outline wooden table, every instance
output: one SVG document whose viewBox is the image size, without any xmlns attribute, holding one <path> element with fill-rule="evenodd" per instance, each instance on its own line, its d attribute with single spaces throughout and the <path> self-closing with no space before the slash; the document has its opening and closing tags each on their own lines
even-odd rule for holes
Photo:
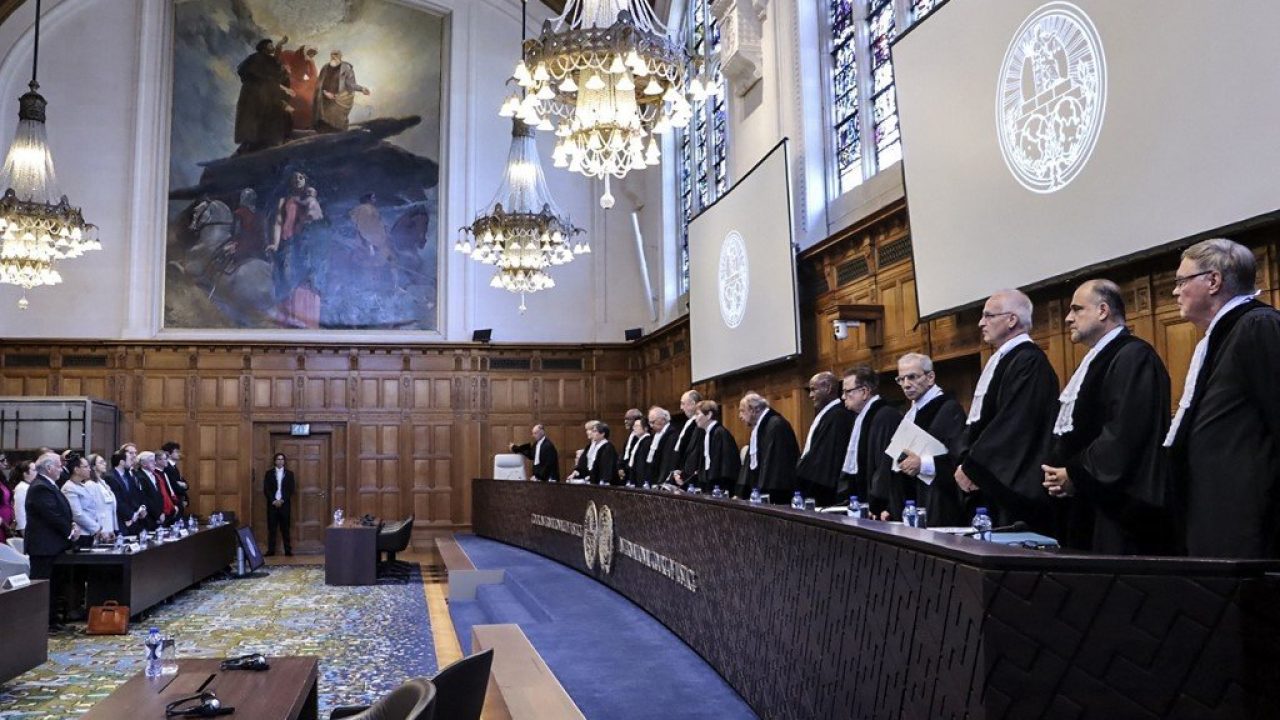
<svg viewBox="0 0 1280 720">
<path fill-rule="evenodd" d="M 0 684 L 44 663 L 48 656 L 49 583 L 45 580 L 34 580 L 30 585 L 12 590 L 0 590 L 0 646 L 4 647 L 0 654 Z"/>
<path fill-rule="evenodd" d="M 263 672 L 219 670 L 220 659 L 183 659 L 178 661 L 178 674 L 149 679 L 139 672 L 83 716 L 84 720 L 147 720 L 151 718 L 164 718 L 166 705 L 181 698 L 212 690 L 225 707 L 235 707 L 235 713 L 226 717 L 253 720 L 318 720 L 318 657 L 274 657 L 269 659 L 270 669 Z"/>
<path fill-rule="evenodd" d="M 376 581 L 377 551 L 376 547 L 378 530 L 376 526 L 366 526 L 357 524 L 339 526 L 331 525 L 325 531 L 325 584 L 339 586 L 351 585 L 373 585 Z"/>
<path fill-rule="evenodd" d="M 234 561 L 237 538 L 233 525 L 225 524 L 217 527 L 202 527 L 196 532 L 176 541 L 154 544 L 134 553 L 84 551 L 60 555 L 55 562 L 54 584 L 63 596 L 79 597 L 72 584 L 87 583 L 84 601 L 85 606 L 101 605 L 107 600 L 114 600 L 129 607 L 131 615 L 136 615 L 177 593 L 225 569 Z"/>
</svg>

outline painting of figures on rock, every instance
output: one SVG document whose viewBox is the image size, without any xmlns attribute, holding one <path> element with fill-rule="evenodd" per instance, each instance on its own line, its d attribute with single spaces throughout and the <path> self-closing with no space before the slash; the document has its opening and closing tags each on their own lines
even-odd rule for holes
<svg viewBox="0 0 1280 720">
<path fill-rule="evenodd" d="M 175 3 L 173 87 L 165 271 L 164 327 L 177 329 L 437 330 L 439 325 L 439 171 L 445 18 L 408 3 L 389 0 L 180 0 Z"/>
</svg>

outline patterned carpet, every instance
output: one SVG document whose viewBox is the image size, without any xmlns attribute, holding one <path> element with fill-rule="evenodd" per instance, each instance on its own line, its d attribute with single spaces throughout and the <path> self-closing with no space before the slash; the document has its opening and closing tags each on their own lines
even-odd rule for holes
<svg viewBox="0 0 1280 720">
<path fill-rule="evenodd" d="M 257 651 L 269 655 L 312 655 L 321 658 L 318 691 L 322 718 L 336 705 L 367 704 L 408 678 L 434 675 L 437 666 L 421 576 L 416 571 L 403 581 L 366 587 L 326 587 L 323 567 L 312 566 L 272 567 L 269 576 L 251 579 L 210 581 L 153 610 L 147 618 L 132 625 L 128 636 L 85 636 L 83 622 L 50 636 L 48 662 L 0 687 L 0 720 L 57 720 L 77 718 L 142 668 L 142 638 L 152 625 L 175 637 L 179 657 L 229 657 Z"/>
</svg>

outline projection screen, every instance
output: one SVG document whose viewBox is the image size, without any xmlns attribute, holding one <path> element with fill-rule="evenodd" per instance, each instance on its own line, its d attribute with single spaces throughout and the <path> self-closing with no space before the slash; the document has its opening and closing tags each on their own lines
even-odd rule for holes
<svg viewBox="0 0 1280 720">
<path fill-rule="evenodd" d="M 689 223 L 691 371 L 694 383 L 799 355 L 800 348 L 795 261 L 786 144 L 785 139 L 735 184 L 731 190 Z"/>
<path fill-rule="evenodd" d="M 1280 23 L 1280 1 L 1250 0 L 1219 4 L 1193 0 L 1133 1 L 952 0 L 899 39 L 893 48 L 904 157 L 904 171 L 921 317 L 930 317 L 979 301 L 996 288 L 1031 286 L 1259 218 L 1280 208 L 1280 141 L 1275 130 L 1280 113 L 1280 45 L 1274 34 Z"/>
</svg>

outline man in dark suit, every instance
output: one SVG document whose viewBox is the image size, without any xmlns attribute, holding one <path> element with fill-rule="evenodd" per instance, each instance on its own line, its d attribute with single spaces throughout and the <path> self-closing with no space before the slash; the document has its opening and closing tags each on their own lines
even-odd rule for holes
<svg viewBox="0 0 1280 720">
<path fill-rule="evenodd" d="M 808 433 L 796 469 L 798 489 L 807 497 L 813 498 L 818 506 L 830 506 L 838 503 L 837 489 L 855 416 L 840 403 L 841 383 L 834 373 L 827 371 L 814 375 L 807 386 L 816 414 Z"/>
<path fill-rule="evenodd" d="M 794 430 L 787 420 L 771 408 L 765 398 L 754 392 L 748 392 L 739 402 L 739 417 L 751 430 L 748 452 L 735 493 L 736 497 L 747 498 L 755 488 L 772 503 L 783 504 L 789 502 L 795 489 L 795 472 L 799 449 Z"/>
<path fill-rule="evenodd" d="M 511 452 L 521 454 L 532 461 L 532 479 L 539 481 L 555 482 L 560 480 L 558 453 L 553 443 L 547 438 L 544 425 L 536 423 L 531 430 L 532 442 L 520 445 L 509 444 Z"/>
<path fill-rule="evenodd" d="M 113 454 L 111 458 L 112 469 L 106 474 L 105 478 L 117 501 L 116 510 L 120 535 L 134 535 L 146 527 L 145 523 L 146 507 L 142 500 L 140 487 L 129 466 L 130 455 L 123 449 Z"/>
<path fill-rule="evenodd" d="M 290 533 L 291 503 L 295 488 L 294 474 L 285 467 L 287 459 L 284 453 L 277 453 L 274 457 L 274 467 L 266 472 L 264 479 L 264 494 L 267 500 L 268 538 L 268 547 L 267 556 L 275 555 L 277 527 L 282 537 L 285 555 L 292 556 Z"/>
<path fill-rule="evenodd" d="M 697 487 L 704 492 L 711 491 L 716 487 L 731 491 L 739 476 L 741 463 L 738 447 L 732 434 L 719 422 L 720 412 L 718 402 L 704 399 L 697 404 L 693 420 L 703 432 L 703 448 L 699 455 L 701 464 L 692 475 L 685 476 L 681 470 L 677 475 L 676 484 Z"/>
<path fill-rule="evenodd" d="M 649 409 L 648 418 L 652 433 L 650 444 L 646 455 L 638 484 L 642 486 L 646 481 L 652 485 L 659 485 L 665 478 L 662 467 L 664 461 L 670 454 L 680 429 L 672 425 L 670 412 L 658 405 Z"/>
<path fill-rule="evenodd" d="M 147 511 L 147 522 L 151 529 L 171 524 L 177 514 L 177 504 L 176 495 L 169 486 L 168 480 L 158 467 L 155 452 L 144 451 L 138 454 L 138 466 L 134 474 L 141 488 Z"/>
<path fill-rule="evenodd" d="M 73 521 L 72 509 L 67 499 L 57 487 L 55 479 L 62 472 L 62 460 L 56 453 L 45 453 L 36 460 L 37 475 L 27 494 L 26 501 L 27 524 L 24 535 L 26 552 L 30 559 L 32 579 L 51 579 L 54 562 L 57 556 L 71 548 L 81 533 Z"/>
<path fill-rule="evenodd" d="M 176 494 L 179 507 L 179 516 L 184 518 L 187 514 L 190 503 L 189 494 L 189 484 L 183 477 L 177 464 L 181 459 L 181 446 L 172 440 L 162 445 L 162 451 L 168 456 L 163 471 L 170 483 L 170 487 Z"/>
</svg>

